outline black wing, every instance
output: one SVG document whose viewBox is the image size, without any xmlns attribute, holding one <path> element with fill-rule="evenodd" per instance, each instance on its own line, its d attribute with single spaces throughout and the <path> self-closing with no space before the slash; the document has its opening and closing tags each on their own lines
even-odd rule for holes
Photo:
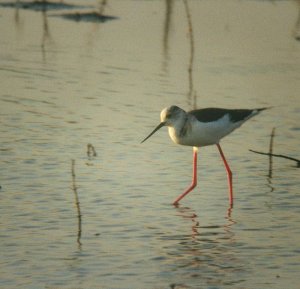
<svg viewBox="0 0 300 289">
<path fill-rule="evenodd" d="M 267 108 L 253 109 L 234 109 L 212 108 L 205 108 L 203 109 L 199 109 L 190 111 L 189 114 L 191 114 L 196 117 L 198 121 L 205 122 L 212 122 L 217 120 L 221 118 L 225 115 L 228 114 L 230 118 L 231 121 L 236 122 L 241 121 L 248 118 L 251 114 L 255 115 L 256 113 L 253 114 L 253 112 L 257 111 L 257 113 L 262 110 L 266 109 Z"/>
</svg>

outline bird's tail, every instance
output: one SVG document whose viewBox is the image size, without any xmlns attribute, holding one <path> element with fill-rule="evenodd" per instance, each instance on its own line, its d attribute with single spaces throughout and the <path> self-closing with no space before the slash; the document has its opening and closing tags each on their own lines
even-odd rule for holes
<svg viewBox="0 0 300 289">
<path fill-rule="evenodd" d="M 253 110 L 252 115 L 252 116 L 256 115 L 262 111 L 273 108 L 271 107 L 265 107 L 261 108 L 258 108 Z"/>
</svg>

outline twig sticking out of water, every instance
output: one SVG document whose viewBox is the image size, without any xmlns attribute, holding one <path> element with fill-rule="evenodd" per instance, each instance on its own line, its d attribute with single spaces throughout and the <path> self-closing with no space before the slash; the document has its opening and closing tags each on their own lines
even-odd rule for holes
<svg viewBox="0 0 300 289">
<path fill-rule="evenodd" d="M 104 14 L 104 10 L 106 5 L 107 5 L 108 0 L 102 0 L 99 4 L 99 14 L 102 15 Z"/>
<path fill-rule="evenodd" d="M 298 9 L 299 9 L 297 22 L 296 23 L 294 31 L 294 36 L 296 40 L 300 41 L 300 2 L 298 1 L 297 1 L 298 3 L 298 7 L 299 5 Z"/>
<path fill-rule="evenodd" d="M 193 74 L 194 54 L 194 36 L 193 31 L 192 20 L 190 10 L 188 4 L 188 0 L 183 0 L 184 5 L 187 18 L 189 31 L 190 47 L 190 55 L 188 72 L 189 78 L 189 90 L 188 97 L 191 98 L 193 97 L 194 102 L 193 104 L 193 108 L 195 109 L 197 105 L 196 100 L 196 92 L 194 91 L 193 84 Z"/>
<path fill-rule="evenodd" d="M 172 14 L 173 10 L 173 0 L 167 0 L 165 1 L 166 7 L 166 13 L 164 27 L 163 44 L 165 61 L 164 66 L 164 71 L 167 67 L 168 58 L 168 54 L 169 44 L 168 46 L 169 39 L 169 35 L 171 23 Z"/>
<path fill-rule="evenodd" d="M 274 127 L 271 132 L 270 138 L 269 151 L 269 173 L 268 177 L 271 178 L 272 178 L 272 169 L 273 161 L 272 157 L 273 151 L 274 138 L 275 134 L 275 127 Z"/>
<path fill-rule="evenodd" d="M 284 155 L 279 154 L 275 154 L 265 153 L 249 149 L 249 151 L 259 154 L 266 155 L 270 156 L 283 158 L 291 160 L 296 162 L 297 163 L 297 167 L 300 168 L 300 160 L 295 158 Z"/>
<path fill-rule="evenodd" d="M 78 227 L 77 239 L 77 243 L 81 246 L 80 238 L 81 238 L 82 229 L 82 225 L 80 205 L 77 189 L 76 183 L 75 166 L 75 160 L 72 159 L 71 167 L 72 181 L 72 189 L 74 193 L 75 199 L 75 204 L 77 209 Z"/>
<path fill-rule="evenodd" d="M 272 157 L 278 157 L 288 159 L 296 162 L 297 163 L 297 167 L 300 168 L 300 160 L 295 158 L 284 155 L 278 154 L 273 154 L 273 142 L 275 134 L 275 128 L 273 128 L 271 134 L 270 138 L 269 153 L 266 153 L 253 150 L 249 149 L 249 151 L 259 154 L 264 155 L 268 155 L 269 157 L 269 176 L 271 179 L 272 175 Z"/>
</svg>

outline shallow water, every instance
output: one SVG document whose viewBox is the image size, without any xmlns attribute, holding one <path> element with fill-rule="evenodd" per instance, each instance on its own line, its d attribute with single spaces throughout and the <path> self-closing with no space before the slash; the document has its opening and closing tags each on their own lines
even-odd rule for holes
<svg viewBox="0 0 300 289">
<path fill-rule="evenodd" d="M 274 159 L 270 178 L 268 157 L 252 153 L 248 149 L 268 152 L 271 130 L 275 126 L 274 152 L 299 158 L 299 138 L 300 42 L 294 39 L 299 7 L 296 1 L 188 1 L 193 26 L 190 34 L 184 4 L 179 1 L 109 1 L 104 12 L 118 19 L 104 23 L 74 22 L 51 16 L 60 12 L 50 11 L 46 13 L 0 8 L 1 49 L 0 54 L 0 109 L 1 117 L 0 170 L 1 250 L 0 283 L 3 288 L 82 288 L 298 288 L 300 223 L 299 218 L 299 170 L 292 161 Z M 144 143 L 139 143 L 158 124 L 160 109 L 171 104 L 176 104 L 188 110 L 197 107 L 213 106 L 242 108 L 272 106 L 223 141 L 222 146 L 234 173 L 235 204 L 233 210 L 228 210 L 226 175 L 215 146 L 199 150 L 198 187 L 175 208 L 170 204 L 190 183 L 192 154 L 191 148 L 174 145 L 168 137 L 166 129 L 162 129 Z M 75 160 L 75 179 L 82 217 L 82 233 L 78 236 L 78 222 L 71 171 L 71 159 Z M 95 148 L 96 156 L 87 156 L 87 144 Z M 94 1 L 86 1 L 86 5 L 94 5 Z"/>
</svg>

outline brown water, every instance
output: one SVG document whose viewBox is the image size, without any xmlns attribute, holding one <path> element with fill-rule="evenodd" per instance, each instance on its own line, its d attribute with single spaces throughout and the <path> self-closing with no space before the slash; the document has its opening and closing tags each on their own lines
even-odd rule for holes
<svg viewBox="0 0 300 289">
<path fill-rule="evenodd" d="M 300 252 L 300 233 L 299 170 L 292 161 L 273 159 L 272 177 L 268 177 L 269 165 L 267 157 L 251 153 L 248 149 L 268 151 L 271 130 L 275 126 L 274 152 L 299 158 L 300 42 L 295 39 L 299 6 L 296 1 L 188 1 L 192 26 L 191 33 L 183 1 L 122 1 L 108 1 L 105 13 L 119 18 L 105 23 L 74 22 L 52 16 L 57 11 L 38 12 L 0 8 L 0 111 L 1 115 L 0 172 L 0 210 L 1 214 L 0 251 L 0 285 L 4 288 L 45 288 L 49 289 L 134 288 L 299 288 Z M 191 181 L 192 148 L 173 145 L 164 128 L 145 143 L 139 143 L 158 123 L 160 109 L 174 103 L 188 110 L 194 107 L 216 106 L 238 108 L 274 106 L 249 122 L 222 142 L 222 146 L 234 173 L 235 206 L 228 212 L 226 175 L 216 147 L 206 147 L 199 151 L 199 186 L 175 208 L 170 204 Z M 75 179 L 82 217 L 82 233 L 78 236 L 78 222 L 71 171 L 71 159 L 75 160 Z M 98 156 L 86 156 L 89 142 L 95 149 Z"/>
</svg>

